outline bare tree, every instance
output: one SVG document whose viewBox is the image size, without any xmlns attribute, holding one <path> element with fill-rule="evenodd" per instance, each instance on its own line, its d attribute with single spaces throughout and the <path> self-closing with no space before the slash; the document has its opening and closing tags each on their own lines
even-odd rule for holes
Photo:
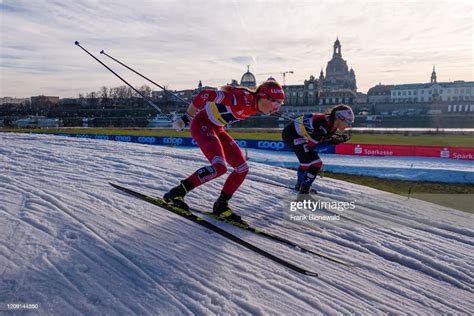
<svg viewBox="0 0 474 316">
<path fill-rule="evenodd" d="M 151 98 L 152 89 L 147 85 L 142 85 L 141 87 L 137 88 L 136 89 L 146 97 Z M 137 96 L 138 98 L 138 95 Z"/>
<path fill-rule="evenodd" d="M 95 92 L 91 92 L 87 94 L 86 98 L 89 99 L 96 99 L 97 97 L 97 93 Z"/>
<path fill-rule="evenodd" d="M 109 89 L 105 86 L 103 86 L 99 89 L 98 94 L 101 99 L 105 99 L 109 98 Z"/>
</svg>

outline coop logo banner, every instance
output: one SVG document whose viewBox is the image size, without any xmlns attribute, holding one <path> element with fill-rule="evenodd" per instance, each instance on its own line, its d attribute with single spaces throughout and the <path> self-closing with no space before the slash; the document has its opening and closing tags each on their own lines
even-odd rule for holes
<svg viewBox="0 0 474 316">
<path fill-rule="evenodd" d="M 166 137 L 163 139 L 163 143 L 166 145 L 174 145 L 178 146 L 183 144 L 184 140 L 184 139 L 180 137 L 178 138 L 170 137 Z"/>
<path fill-rule="evenodd" d="M 116 141 L 127 142 L 132 142 L 132 137 L 130 136 L 118 135 L 114 137 L 115 142 Z"/>
<path fill-rule="evenodd" d="M 141 143 L 152 144 L 156 143 L 156 138 L 151 136 L 141 136 L 137 138 L 138 143 Z"/>
<path fill-rule="evenodd" d="M 73 137 L 82 138 L 94 138 L 95 135 L 81 134 L 77 134 Z"/>
<path fill-rule="evenodd" d="M 235 141 L 238 145 L 239 147 L 246 148 L 247 146 L 247 141 L 245 140 L 235 140 Z"/>
<path fill-rule="evenodd" d="M 257 144 L 257 148 L 264 149 L 270 149 L 278 151 L 283 150 L 283 149 L 285 146 L 283 142 L 279 141 L 259 141 Z"/>
</svg>

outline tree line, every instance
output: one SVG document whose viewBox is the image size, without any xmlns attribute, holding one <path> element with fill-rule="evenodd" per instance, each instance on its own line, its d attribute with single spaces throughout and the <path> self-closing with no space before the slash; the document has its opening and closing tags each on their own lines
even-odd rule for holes
<svg viewBox="0 0 474 316">
<path fill-rule="evenodd" d="M 137 93 L 130 87 L 125 85 L 121 85 L 123 86 L 109 88 L 103 85 L 99 90 L 86 93 L 85 94 L 81 93 L 78 94 L 78 99 L 128 99 L 142 97 Z M 145 96 L 151 98 L 152 96 L 152 89 L 147 85 L 143 85 L 139 87 L 135 87 L 135 89 Z"/>
</svg>

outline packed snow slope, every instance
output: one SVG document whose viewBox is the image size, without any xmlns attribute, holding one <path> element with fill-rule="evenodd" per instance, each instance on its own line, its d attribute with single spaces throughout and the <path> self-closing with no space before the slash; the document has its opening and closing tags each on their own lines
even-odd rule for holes
<svg viewBox="0 0 474 316">
<path fill-rule="evenodd" d="M 371 176 L 382 178 L 409 181 L 425 181 L 443 183 L 453 183 L 474 184 L 474 161 L 426 157 L 360 156 L 339 155 L 331 154 L 320 154 L 324 164 L 324 170 L 332 172 L 358 175 Z M 262 150 L 248 149 L 248 156 L 250 160 L 283 167 L 297 169 L 299 164 L 292 152 L 278 152 Z"/>
<path fill-rule="evenodd" d="M 247 179 L 233 199 L 234 208 L 253 225 L 301 244 L 311 249 L 330 254 L 355 266 L 346 267 L 263 238 L 224 223 L 214 222 L 221 227 L 275 255 L 319 273 L 319 278 L 300 275 L 187 220 L 112 188 L 107 182 L 111 181 L 159 196 L 197 168 L 207 163 L 198 151 L 185 149 L 53 136 L 1 133 L 0 138 L 0 301 L 3 310 L 6 303 L 38 303 L 42 314 L 54 315 L 99 314 L 106 315 L 155 314 L 234 314 L 269 315 L 357 313 L 468 314 L 474 310 L 474 231 L 472 215 L 432 204 L 326 178 L 317 180 L 321 200 L 355 201 L 356 209 L 345 211 L 339 221 L 295 221 L 290 219 L 289 200 L 295 193 L 259 181 L 291 185 L 295 171 L 253 162 Z M 191 192 L 186 198 L 189 204 L 209 209 L 220 190 L 224 179 L 218 179 Z"/>
</svg>

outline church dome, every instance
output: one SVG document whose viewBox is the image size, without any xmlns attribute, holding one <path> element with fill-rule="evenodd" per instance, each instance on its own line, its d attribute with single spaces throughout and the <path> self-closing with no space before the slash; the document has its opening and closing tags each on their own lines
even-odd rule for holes
<svg viewBox="0 0 474 316">
<path fill-rule="evenodd" d="M 243 74 L 240 85 L 242 86 L 249 87 L 256 87 L 256 79 L 254 75 L 249 71 L 249 65 L 247 71 L 247 72 Z"/>
<path fill-rule="evenodd" d="M 356 80 L 355 71 L 351 68 L 350 70 L 346 61 L 342 58 L 341 45 L 339 39 L 337 38 L 334 44 L 333 55 L 332 59 L 327 63 L 326 70 L 326 74 L 325 78 L 321 70 L 320 77 L 321 85 L 330 90 L 344 89 L 348 88 L 355 91 L 357 87 L 356 86 Z"/>
</svg>

